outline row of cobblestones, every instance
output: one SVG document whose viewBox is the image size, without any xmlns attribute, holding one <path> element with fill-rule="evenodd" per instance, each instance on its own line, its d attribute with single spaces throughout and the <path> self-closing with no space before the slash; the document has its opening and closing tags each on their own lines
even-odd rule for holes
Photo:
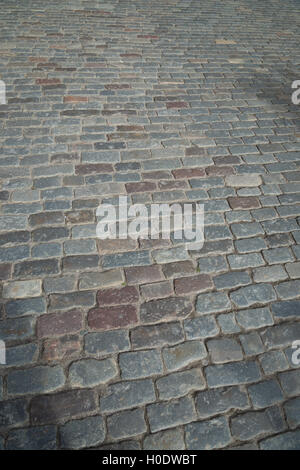
<svg viewBox="0 0 300 470">
<path fill-rule="evenodd" d="M 7 105 L 0 105 L 0 281 L 0 339 L 6 343 L 6 366 L 0 367 L 0 449 L 229 449 L 300 449 L 300 367 L 292 361 L 292 342 L 300 340 L 300 108 L 291 103 L 291 83 L 299 77 L 299 2 L 254 1 L 138 0 L 71 0 L 67 2 L 29 0 L 24 7 L 14 0 L 7 0 L 0 11 L 0 79 L 6 83 Z M 190 251 L 172 233 L 170 240 L 96 240 L 97 208 L 101 202 L 116 205 L 121 194 L 131 204 L 200 202 L 205 206 L 205 242 L 202 250 Z"/>
</svg>

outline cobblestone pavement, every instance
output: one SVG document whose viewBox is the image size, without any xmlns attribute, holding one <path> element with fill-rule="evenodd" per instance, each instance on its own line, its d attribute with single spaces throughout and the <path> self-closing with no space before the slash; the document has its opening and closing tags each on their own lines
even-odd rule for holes
<svg viewBox="0 0 300 470">
<path fill-rule="evenodd" d="M 6 0 L 1 3 L 0 78 L 6 83 L 8 104 L 0 107 L 1 166 L 0 269 L 2 284 L 0 339 L 6 341 L 7 364 L 0 373 L 0 448 L 199 449 L 239 448 L 256 449 L 300 449 L 300 374 L 292 355 L 292 342 L 300 339 L 300 106 L 291 104 L 292 80 L 300 79 L 299 62 L 300 1 L 192 1 L 188 0 L 26 1 Z M 101 201 L 115 201 L 119 194 L 127 194 L 131 202 L 204 201 L 206 241 L 202 250 L 190 252 L 176 241 L 95 240 L 96 208 Z"/>
</svg>

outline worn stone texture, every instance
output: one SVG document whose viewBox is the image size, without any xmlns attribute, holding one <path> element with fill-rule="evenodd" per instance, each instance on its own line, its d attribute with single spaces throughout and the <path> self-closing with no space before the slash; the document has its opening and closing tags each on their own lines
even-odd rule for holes
<svg viewBox="0 0 300 470">
<path fill-rule="evenodd" d="M 299 79 L 300 3 L 293 0 L 267 2 L 166 0 L 51 1 L 27 0 L 25 9 L 15 0 L 0 3 L 0 78 L 6 83 L 6 104 L 0 104 L 0 340 L 6 344 L 6 366 L 0 372 L 0 449 L 200 450 L 205 449 L 300 449 L 300 378 L 296 340 L 300 341 L 300 162 L 299 105 L 292 104 L 292 81 Z M 190 250 L 186 238 L 178 239 L 176 230 L 167 239 L 97 239 L 98 205 L 106 203 L 117 207 L 120 195 L 130 205 L 160 203 L 203 203 L 205 227 L 203 248 Z"/>
</svg>

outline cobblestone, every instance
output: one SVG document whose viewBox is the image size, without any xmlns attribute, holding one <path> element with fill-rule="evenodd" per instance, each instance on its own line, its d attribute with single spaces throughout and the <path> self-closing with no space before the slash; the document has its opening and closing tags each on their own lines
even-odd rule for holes
<svg viewBox="0 0 300 470">
<path fill-rule="evenodd" d="M 194 407 L 193 402 L 189 397 L 185 397 L 173 401 L 162 403 L 158 403 L 147 406 L 147 414 L 149 421 L 151 431 L 154 432 L 171 427 L 184 424 L 194 420 L 196 416 Z"/>
<path fill-rule="evenodd" d="M 161 378 L 157 380 L 156 385 L 158 389 L 160 399 L 166 399 L 175 398 L 186 395 L 189 392 L 195 390 L 200 390 L 205 388 L 205 384 L 203 376 L 200 369 L 196 368 L 181 372 L 177 372 Z"/>
<path fill-rule="evenodd" d="M 100 409 L 105 412 L 114 411 L 130 408 L 148 403 L 154 402 L 156 399 L 153 382 L 149 379 L 143 379 L 145 380 L 131 381 L 125 382 L 125 381 L 110 385 L 107 389 L 107 391 L 100 400 Z"/>
<path fill-rule="evenodd" d="M 196 404 L 196 409 L 200 418 L 205 418 L 233 409 L 243 410 L 249 408 L 249 401 L 246 392 L 241 390 L 239 387 L 227 387 L 211 390 L 205 391 L 197 393 L 195 402 Z"/>
<path fill-rule="evenodd" d="M 242 362 L 230 363 L 222 365 L 216 365 L 208 366 L 205 371 L 206 376 L 209 387 L 220 387 L 228 385 L 234 385 L 255 382 L 259 380 L 261 376 L 259 369 L 256 362 Z"/>
<path fill-rule="evenodd" d="M 298 450 L 300 443 L 300 431 L 296 431 L 292 432 L 288 432 L 272 437 L 265 439 L 260 442 L 260 449 L 263 450 Z"/>
<path fill-rule="evenodd" d="M 204 344 L 200 341 L 189 341 L 170 348 L 163 349 L 163 358 L 167 369 L 170 371 L 176 370 L 196 361 L 203 359 L 207 354 Z"/>
<path fill-rule="evenodd" d="M 280 402 L 283 400 L 283 395 L 279 385 L 276 380 L 267 380 L 269 381 L 262 382 L 258 384 L 249 386 L 248 391 L 252 402 L 255 408 L 265 408 Z"/>
<path fill-rule="evenodd" d="M 104 422 L 103 418 L 99 416 L 93 416 L 80 420 L 76 420 L 70 421 L 65 424 L 61 426 L 59 431 L 61 442 L 62 448 L 67 449 L 77 449 L 95 446 L 100 444 L 104 441 L 105 437 L 105 433 Z"/>
<path fill-rule="evenodd" d="M 185 428 L 186 432 L 186 438 L 187 444 L 189 449 L 194 450 L 211 450 L 220 448 L 224 447 L 229 444 L 232 440 L 228 423 L 225 417 L 220 417 L 209 420 L 201 422 L 188 424 Z"/>
<path fill-rule="evenodd" d="M 150 1 L 108 0 L 104 2 L 70 0 L 66 11 L 64 3 L 28 0 L 24 10 L 13 0 L 2 5 L 0 16 L 2 50 L 0 75 L 6 84 L 7 102 L 0 110 L 0 143 L 2 154 L 0 169 L 0 339 L 6 342 L 6 363 L 0 374 L 0 448 L 15 449 L 193 450 L 212 449 L 299 449 L 299 367 L 292 362 L 292 342 L 299 340 L 300 291 L 299 264 L 300 257 L 299 122 L 289 89 L 297 62 L 299 4 L 293 1 L 242 5 L 242 1 L 195 2 L 188 0 Z M 118 206 L 119 196 L 126 196 L 128 205 L 157 203 L 204 204 L 204 243 L 202 249 L 192 250 L 172 233 L 170 239 L 97 239 L 98 205 Z"/>
<path fill-rule="evenodd" d="M 122 378 L 126 380 L 127 379 L 134 379 L 146 377 L 153 375 L 161 374 L 163 371 L 163 367 L 161 358 L 160 353 L 156 350 L 147 350 L 149 351 L 129 352 L 125 353 L 121 353 L 119 357 L 119 364 Z"/>
<path fill-rule="evenodd" d="M 56 427 L 54 426 L 39 426 L 28 429 L 22 429 L 11 431 L 8 437 L 6 445 L 6 450 L 54 450 L 57 448 Z"/>
<path fill-rule="evenodd" d="M 233 436 L 237 437 L 238 439 L 243 441 L 258 437 L 263 434 L 281 431 L 284 429 L 284 423 L 282 418 L 278 409 L 269 408 L 265 411 L 259 412 L 251 411 L 237 416 L 232 419 L 231 426 Z"/>
<path fill-rule="evenodd" d="M 236 317 L 238 322 L 244 329 L 249 330 L 266 326 L 274 324 L 269 308 L 257 308 L 259 309 L 244 310 L 237 312 Z"/>
<path fill-rule="evenodd" d="M 260 337 L 258 333 L 256 332 L 252 332 L 245 335 L 240 335 L 240 339 L 244 352 L 247 357 L 250 356 L 256 355 L 260 353 L 264 352 L 264 347 Z"/>
<path fill-rule="evenodd" d="M 144 433 L 146 430 L 146 423 L 144 417 L 144 413 L 142 409 L 135 409 L 137 410 L 125 411 L 121 412 L 113 415 L 108 418 L 107 422 L 108 432 L 113 439 L 123 438 L 124 437 L 135 436 Z"/>
<path fill-rule="evenodd" d="M 153 434 L 148 435 L 145 439 L 143 445 L 144 450 L 185 450 L 185 445 L 182 431 L 175 429 L 164 431 Z"/>
<path fill-rule="evenodd" d="M 51 367 L 45 366 L 37 366 L 37 367 L 29 369 L 10 372 L 7 377 L 7 387 L 8 395 L 15 395 L 13 396 L 39 393 L 45 393 L 57 390 L 63 386 L 65 382 L 65 378 L 62 367 L 58 366 Z"/>
</svg>

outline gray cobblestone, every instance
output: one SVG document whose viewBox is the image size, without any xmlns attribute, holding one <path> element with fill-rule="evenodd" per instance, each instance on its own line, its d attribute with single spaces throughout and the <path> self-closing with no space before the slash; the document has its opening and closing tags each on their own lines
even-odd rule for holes
<svg viewBox="0 0 300 470">
<path fill-rule="evenodd" d="M 296 316 L 300 315 L 300 301 L 298 300 L 292 300 L 288 301 L 285 301 L 273 303 L 271 307 L 272 309 L 273 316 L 278 319 L 287 319 L 290 317 L 292 318 Z"/>
<path fill-rule="evenodd" d="M 172 398 L 175 398 L 186 395 L 189 392 L 195 390 L 200 390 L 205 388 L 205 384 L 203 376 L 200 369 L 195 368 L 186 371 L 174 373 L 161 378 L 156 381 L 156 385 L 158 389 L 160 399 L 165 400 Z"/>
<path fill-rule="evenodd" d="M 126 380 L 127 379 L 134 379 L 146 377 L 153 375 L 161 374 L 163 371 L 163 366 L 160 354 L 157 350 L 146 350 L 148 351 L 131 352 L 121 353 L 119 357 L 119 364 L 122 378 Z"/>
<path fill-rule="evenodd" d="M 266 303 L 276 299 L 276 295 L 274 290 L 271 285 L 263 283 L 260 284 L 252 285 L 251 286 L 243 287 L 233 292 L 230 296 L 232 301 L 239 307 L 248 307 L 257 303 Z"/>
<path fill-rule="evenodd" d="M 240 239 L 235 241 L 235 245 L 239 253 L 244 253 L 255 252 L 260 251 L 267 247 L 266 244 L 265 240 L 262 238 L 256 237 L 258 238 L 250 238 Z"/>
<path fill-rule="evenodd" d="M 9 318 L 32 314 L 34 315 L 38 315 L 46 313 L 46 304 L 45 300 L 41 297 L 34 297 L 36 298 L 21 299 L 15 300 L 7 302 L 5 307 L 7 315 Z"/>
<path fill-rule="evenodd" d="M 225 417 L 220 417 L 207 421 L 200 422 L 188 424 L 185 428 L 186 434 L 186 440 L 188 448 L 192 450 L 209 450 L 216 449 L 224 447 L 229 444 L 232 440 L 228 423 Z"/>
<path fill-rule="evenodd" d="M 265 439 L 260 442 L 260 449 L 263 450 L 298 450 L 300 445 L 300 430 L 295 430 L 297 431 L 288 432 L 272 437 Z"/>
<path fill-rule="evenodd" d="M 181 342 L 184 338 L 182 328 L 179 322 L 170 322 L 166 323 L 161 323 L 157 325 L 141 326 L 131 331 L 130 336 L 132 345 L 134 349 L 138 349 L 158 347 L 165 345 L 172 345 Z"/>
<path fill-rule="evenodd" d="M 288 278 L 287 274 L 284 269 L 281 265 L 273 265 L 275 266 L 270 266 L 258 268 L 253 270 L 254 277 L 254 281 L 259 283 L 260 282 L 274 282 L 284 280 Z"/>
<path fill-rule="evenodd" d="M 17 318 L 19 319 L 13 318 L 7 319 L 0 322 L 0 336 L 2 340 L 7 341 L 17 341 L 24 340 L 28 339 L 34 335 L 35 327 L 35 320 L 33 316 L 29 316 L 22 318 Z"/>
<path fill-rule="evenodd" d="M 216 257 L 211 256 L 211 257 L 199 259 L 198 263 L 199 271 L 202 273 L 215 273 L 225 271 L 228 269 L 225 257 L 223 256 L 214 256 Z"/>
<path fill-rule="evenodd" d="M 282 248 L 278 248 L 270 249 L 266 251 L 263 251 L 263 254 L 267 262 L 271 265 L 279 263 L 285 263 L 291 261 L 295 260 L 294 259 L 289 249 L 284 247 Z"/>
<path fill-rule="evenodd" d="M 198 361 L 206 357 L 207 353 L 204 344 L 200 341 L 194 340 L 196 341 L 188 341 L 175 346 L 169 348 L 163 349 L 163 359 L 165 363 L 167 370 L 171 371 L 179 369 L 184 367 L 193 362 Z"/>
<path fill-rule="evenodd" d="M 155 401 L 156 399 L 153 383 L 150 379 L 126 382 L 125 381 L 110 385 L 107 389 L 107 391 L 100 399 L 100 409 L 105 412 L 116 411 L 141 405 Z"/>
<path fill-rule="evenodd" d="M 196 308 L 197 312 L 201 314 L 205 314 L 221 312 L 227 310 L 231 305 L 229 300 L 226 294 L 221 292 L 217 293 L 201 294 L 197 297 Z"/>
<path fill-rule="evenodd" d="M 10 347 L 6 349 L 6 360 L 7 366 L 18 366 L 33 363 L 37 359 L 38 355 L 38 348 L 37 344 L 31 343 Z"/>
<path fill-rule="evenodd" d="M 144 417 L 144 411 L 141 409 L 135 409 L 137 410 L 123 411 L 108 417 L 107 422 L 107 426 L 109 435 L 114 439 L 126 437 L 135 436 L 143 433 L 147 430 L 146 423 Z"/>
<path fill-rule="evenodd" d="M 241 390 L 239 387 L 227 387 L 217 389 L 204 391 L 197 393 L 195 400 L 196 409 L 200 418 L 206 418 L 224 412 L 231 410 L 243 410 L 249 408 L 249 401 L 246 392 Z"/>
<path fill-rule="evenodd" d="M 97 385 L 103 383 L 107 382 L 116 376 L 118 371 L 115 362 L 111 359 L 107 359 L 100 361 L 93 359 L 86 359 L 79 361 L 72 364 L 69 371 L 69 379 L 72 386 L 77 387 L 89 387 Z"/>
<path fill-rule="evenodd" d="M 217 289 L 231 289 L 249 284 L 251 284 L 251 279 L 249 275 L 247 273 L 243 272 L 232 272 L 228 273 L 222 274 L 213 279 L 215 285 Z"/>
<path fill-rule="evenodd" d="M 256 363 L 250 361 L 248 362 L 244 362 L 230 363 L 222 365 L 215 365 L 206 367 L 205 372 L 207 380 L 209 387 L 222 387 L 228 385 L 234 385 L 255 382 L 259 380 L 261 376 L 259 369 Z"/>
<path fill-rule="evenodd" d="M 295 262 L 293 263 L 288 263 L 285 267 L 287 271 L 290 278 L 293 279 L 299 279 L 300 277 L 300 262 Z"/>
<path fill-rule="evenodd" d="M 153 404 L 147 406 L 147 414 L 149 421 L 151 431 L 154 432 L 162 430 L 167 428 L 176 426 L 184 424 L 194 420 L 196 417 L 193 401 L 189 397 L 185 397 L 173 401 Z"/>
<path fill-rule="evenodd" d="M 248 412 L 237 416 L 232 419 L 231 424 L 231 429 L 233 436 L 243 441 L 248 440 L 259 437 L 260 435 L 268 433 L 268 434 L 284 430 L 283 418 L 281 417 L 278 409 L 269 408 L 268 410 L 259 412 L 253 411 Z"/>
<path fill-rule="evenodd" d="M 286 71 L 281 66 L 283 57 L 297 65 L 298 33 L 295 22 L 299 8 L 298 2 L 260 2 L 258 9 L 239 2 L 195 2 L 188 0 L 149 3 L 139 0 L 69 1 L 67 14 L 59 2 L 26 1 L 26 14 L 12 2 L 1 2 L 0 23 L 9 26 L 9 34 L 1 34 L 2 60 L 0 74 L 7 87 L 7 104 L 0 109 L 0 204 L 0 339 L 6 342 L 7 364 L 0 372 L 0 448 L 62 448 L 110 450 L 150 449 L 216 449 L 299 448 L 298 427 L 299 366 L 292 361 L 292 341 L 299 340 L 300 180 L 300 122 L 285 85 Z M 96 239 L 97 206 L 110 203 L 117 209 L 121 194 L 129 204 L 145 204 L 149 212 L 153 201 L 204 204 L 205 214 L 205 239 L 202 249 L 191 250 L 172 233 L 170 239 Z M 284 398 L 282 416 L 274 404 L 279 396 L 277 379 Z M 230 418 L 235 421 L 234 438 L 230 438 Z M 156 414 L 149 426 L 147 407 Z M 27 396 L 23 406 L 14 396 Z M 200 397 L 207 399 L 206 413 Z M 280 26 L 269 18 L 280 18 Z M 200 403 L 196 414 L 194 399 Z M 244 435 L 237 434 L 239 424 Z"/>
<path fill-rule="evenodd" d="M 184 320 L 184 329 L 188 340 L 189 339 L 193 339 L 206 338 L 216 336 L 219 332 L 219 328 L 214 318 L 209 316 L 205 316 L 197 318 L 190 319 Z"/>
<path fill-rule="evenodd" d="M 299 370 L 291 370 L 293 371 L 288 371 L 280 373 L 279 376 L 280 383 L 282 388 L 285 395 L 289 397 L 298 396 L 300 392 L 300 377 Z"/>
<path fill-rule="evenodd" d="M 286 358 L 283 352 L 279 351 L 270 351 L 261 355 L 259 359 L 263 370 L 265 375 L 272 375 L 273 373 L 285 370 L 288 368 L 288 363 Z"/>
<path fill-rule="evenodd" d="M 85 350 L 87 354 L 91 354 L 99 357 L 110 354 L 115 352 L 119 352 L 126 351 L 130 349 L 129 336 L 127 331 L 123 330 L 119 330 L 117 331 L 94 332 L 86 334 L 84 339 L 85 345 Z"/>
<path fill-rule="evenodd" d="M 27 429 L 20 429 L 11 431 L 8 437 L 6 447 L 7 450 L 55 450 L 57 447 L 56 430 L 56 426 L 40 426 Z"/>
<path fill-rule="evenodd" d="M 63 386 L 65 382 L 65 378 L 62 367 L 58 366 L 51 367 L 45 366 L 38 366 L 30 369 L 14 371 L 9 373 L 7 379 L 7 387 L 8 395 L 22 395 L 38 393 L 45 393 L 57 390 Z"/>
<path fill-rule="evenodd" d="M 144 450 L 185 450 L 185 445 L 182 431 L 178 429 L 170 429 L 172 430 L 163 431 L 153 434 L 146 436 L 143 446 Z"/>
<path fill-rule="evenodd" d="M 289 299 L 297 298 L 299 296 L 300 288 L 300 281 L 289 281 L 280 284 L 275 287 L 279 297 L 284 300 Z"/>
<path fill-rule="evenodd" d="M 223 333 L 225 334 L 229 334 L 236 333 L 240 331 L 240 328 L 236 322 L 235 316 L 232 312 L 227 314 L 222 314 L 218 316 L 218 322 L 220 326 Z"/>
<path fill-rule="evenodd" d="M 79 420 L 72 420 L 61 426 L 59 431 L 61 442 L 61 447 L 67 449 L 78 449 L 82 448 L 91 447 L 101 444 L 105 438 L 105 434 L 104 421 L 102 417 L 98 416 L 94 416 Z"/>
<path fill-rule="evenodd" d="M 108 255 L 104 255 L 102 261 L 102 266 L 107 269 L 125 266 L 142 266 L 151 264 L 149 255 L 149 251 L 137 251 L 139 252 L 134 252 L 120 253 Z"/>
<path fill-rule="evenodd" d="M 264 235 L 264 231 L 260 224 L 255 222 L 251 222 L 249 223 L 245 223 L 233 224 L 232 223 L 230 227 L 232 231 L 236 238 L 256 237 L 260 235 Z"/>
<path fill-rule="evenodd" d="M 284 407 L 287 418 L 288 424 L 293 428 L 299 426 L 300 420 L 300 399 L 298 396 L 297 398 L 289 400 L 289 401 L 285 403 Z"/>
</svg>

